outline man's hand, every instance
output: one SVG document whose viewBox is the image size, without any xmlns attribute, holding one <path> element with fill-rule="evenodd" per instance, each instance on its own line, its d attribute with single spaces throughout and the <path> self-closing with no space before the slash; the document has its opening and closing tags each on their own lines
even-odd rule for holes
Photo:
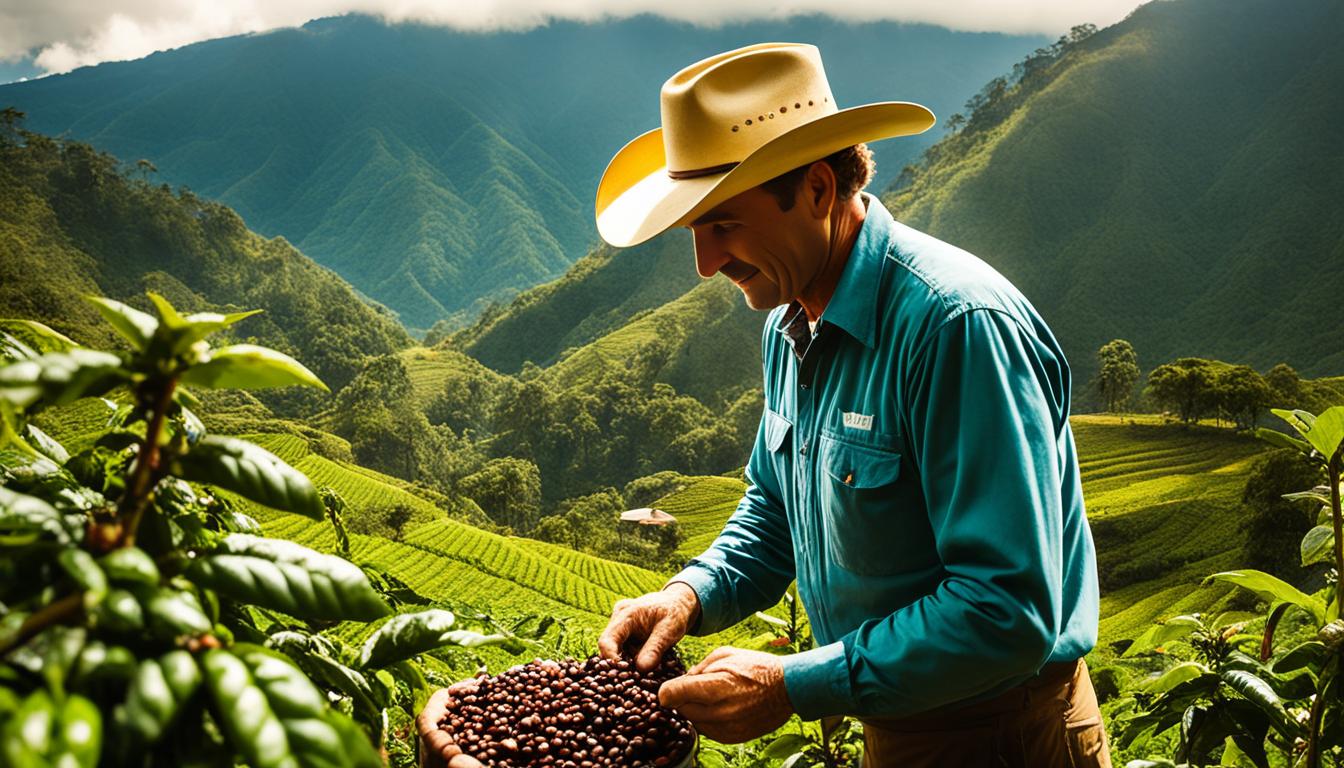
<svg viewBox="0 0 1344 768">
<path fill-rule="evenodd" d="M 604 658 L 620 659 L 622 647 L 629 641 L 642 642 L 641 650 L 636 654 L 636 667 L 645 672 L 655 669 L 665 652 L 682 638 L 699 613 L 699 602 L 694 590 L 684 583 L 674 582 L 659 592 L 649 593 L 637 598 L 616 601 L 608 625 L 598 641 L 599 651 Z"/>
<path fill-rule="evenodd" d="M 457 683 L 448 688 L 441 689 L 433 694 L 416 720 L 420 743 L 420 765 L 424 768 L 485 768 L 480 761 L 463 753 L 448 731 L 440 728 L 439 723 L 447 717 L 450 704 L 453 698 L 474 692 L 479 686 L 474 679 Z"/>
<path fill-rule="evenodd" d="M 720 743 L 735 744 L 757 738 L 781 727 L 794 711 L 785 690 L 783 666 L 779 657 L 766 653 L 721 646 L 682 676 L 665 682 L 659 690 L 660 705 L 675 709 L 693 723 L 699 732 Z"/>
</svg>

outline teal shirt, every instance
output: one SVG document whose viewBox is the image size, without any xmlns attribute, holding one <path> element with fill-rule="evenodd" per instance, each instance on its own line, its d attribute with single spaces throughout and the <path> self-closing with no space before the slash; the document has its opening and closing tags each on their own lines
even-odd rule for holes
<svg viewBox="0 0 1344 768">
<path fill-rule="evenodd" d="M 713 544 L 674 578 L 694 588 L 702 608 L 694 634 L 714 633 L 776 603 L 795 578 L 818 647 L 782 659 L 790 701 L 804 719 L 840 714 L 896 717 L 995 695 L 1033 676 L 1046 663 L 1079 659 L 1096 644 L 1099 601 L 1094 547 L 1087 524 L 1074 442 L 1069 424 L 1070 371 L 1056 339 L 1027 300 L 993 268 L 964 251 L 896 222 L 877 199 L 865 193 L 866 217 L 839 284 L 812 336 L 796 305 L 773 310 L 762 334 L 765 410 L 746 472 L 749 485 L 737 509 Z"/>
</svg>

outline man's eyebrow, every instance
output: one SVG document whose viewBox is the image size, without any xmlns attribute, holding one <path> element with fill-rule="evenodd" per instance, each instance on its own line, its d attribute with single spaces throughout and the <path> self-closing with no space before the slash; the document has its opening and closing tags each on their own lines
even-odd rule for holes
<svg viewBox="0 0 1344 768">
<path fill-rule="evenodd" d="M 732 211 L 713 210 L 692 222 L 692 226 L 696 226 L 734 219 L 735 215 Z"/>
</svg>

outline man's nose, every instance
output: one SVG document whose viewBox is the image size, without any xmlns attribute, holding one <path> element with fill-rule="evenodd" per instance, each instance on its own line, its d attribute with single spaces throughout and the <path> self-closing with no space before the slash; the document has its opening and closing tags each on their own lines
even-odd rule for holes
<svg viewBox="0 0 1344 768">
<path fill-rule="evenodd" d="M 716 274 L 724 264 L 731 260 L 719 245 L 715 242 L 716 238 L 705 232 L 693 230 L 695 256 L 697 271 L 702 278 L 709 278 Z"/>
</svg>

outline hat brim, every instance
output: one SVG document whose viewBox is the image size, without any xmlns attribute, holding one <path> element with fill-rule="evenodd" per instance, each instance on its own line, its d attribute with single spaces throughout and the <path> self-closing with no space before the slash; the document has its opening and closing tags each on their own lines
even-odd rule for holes
<svg viewBox="0 0 1344 768">
<path fill-rule="evenodd" d="M 712 175 L 676 180 L 668 176 L 661 129 L 654 129 L 636 138 L 618 152 L 608 166 L 598 186 L 595 215 L 598 231 L 605 241 L 620 248 L 640 244 L 673 227 L 685 225 L 722 202 L 786 172 L 855 144 L 920 133 L 935 125 L 934 113 L 921 105 L 907 102 L 881 102 L 846 109 L 804 124 L 767 142 L 729 171 Z"/>
</svg>

